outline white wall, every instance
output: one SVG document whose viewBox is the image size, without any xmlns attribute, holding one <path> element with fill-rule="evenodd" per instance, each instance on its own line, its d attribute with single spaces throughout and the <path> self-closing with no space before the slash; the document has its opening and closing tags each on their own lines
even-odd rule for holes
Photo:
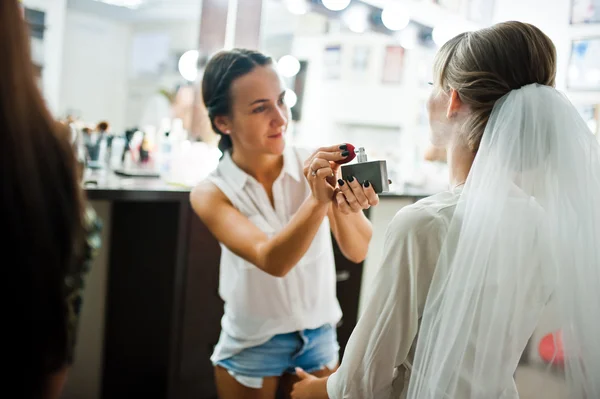
<svg viewBox="0 0 600 399">
<path fill-rule="evenodd" d="M 62 79 L 59 111 L 61 115 L 74 110 L 85 122 L 95 123 L 101 120 L 108 120 L 113 127 L 113 132 L 119 133 L 138 124 L 147 100 L 160 89 L 172 90 L 177 84 L 185 83 L 177 70 L 177 54 L 197 47 L 199 26 L 198 21 L 188 20 L 175 20 L 147 22 L 135 22 L 111 19 L 104 15 L 68 8 L 66 17 Z M 133 42 L 136 34 L 155 33 L 168 35 L 169 41 L 169 66 L 158 75 L 136 76 L 132 75 L 132 52 Z"/>
<path fill-rule="evenodd" d="M 129 26 L 90 14 L 68 9 L 66 20 L 62 80 L 59 112 L 63 115 L 73 109 L 87 122 L 94 123 L 106 119 L 117 129 L 123 128 L 125 124 L 127 89 L 127 77 L 131 31 Z"/>
<path fill-rule="evenodd" d="M 177 56 L 186 51 L 198 48 L 199 32 L 199 20 L 170 20 L 161 22 L 145 23 L 136 23 L 131 25 L 132 40 L 136 35 L 153 34 L 163 34 L 168 36 L 169 42 L 169 55 L 171 62 L 168 68 L 158 76 L 132 76 L 130 68 L 128 72 L 127 114 L 126 123 L 128 128 L 138 124 L 149 99 L 161 89 L 173 90 L 177 85 L 186 83 L 178 71 L 177 66 Z"/>
<path fill-rule="evenodd" d="M 46 23 L 47 27 L 43 43 L 44 47 L 44 67 L 42 71 L 42 90 L 48 106 L 54 114 L 58 113 L 60 97 L 60 86 L 62 70 L 63 41 L 66 9 L 66 0 L 24 0 L 23 2 L 26 7 L 46 12 Z"/>
</svg>

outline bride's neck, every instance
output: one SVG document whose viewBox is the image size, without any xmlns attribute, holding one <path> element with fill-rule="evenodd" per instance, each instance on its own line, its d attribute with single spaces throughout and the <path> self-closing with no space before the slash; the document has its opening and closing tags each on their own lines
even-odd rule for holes
<svg viewBox="0 0 600 399">
<path fill-rule="evenodd" d="M 447 160 L 449 167 L 449 179 L 451 187 L 455 187 L 465 183 L 475 157 L 475 154 L 471 151 L 463 140 L 454 140 L 447 148 Z"/>
</svg>

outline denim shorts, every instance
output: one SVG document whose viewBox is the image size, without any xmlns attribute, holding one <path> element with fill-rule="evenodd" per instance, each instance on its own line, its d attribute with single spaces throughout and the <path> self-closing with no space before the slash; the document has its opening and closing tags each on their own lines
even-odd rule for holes
<svg viewBox="0 0 600 399">
<path fill-rule="evenodd" d="M 299 367 L 309 373 L 317 371 L 326 367 L 331 369 L 336 368 L 339 360 L 339 346 L 335 327 L 328 324 L 314 330 L 303 330 L 295 332 L 277 335 L 262 345 L 245 349 L 232 357 L 217 362 L 216 364 L 224 368 L 240 383 L 245 386 L 258 389 L 262 387 L 262 379 L 266 377 L 281 376 L 285 373 L 295 374 L 295 368 Z"/>
</svg>

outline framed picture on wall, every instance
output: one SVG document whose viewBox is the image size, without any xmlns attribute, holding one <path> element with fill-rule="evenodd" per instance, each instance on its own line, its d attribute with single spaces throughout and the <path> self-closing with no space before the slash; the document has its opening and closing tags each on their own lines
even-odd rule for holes
<svg viewBox="0 0 600 399">
<path fill-rule="evenodd" d="M 356 45 L 354 48 L 352 62 L 352 69 L 359 73 L 365 72 L 368 70 L 370 54 L 370 47 L 367 45 Z"/>
<path fill-rule="evenodd" d="M 324 78 L 327 80 L 339 80 L 341 77 L 341 45 L 330 45 L 324 48 Z"/>
<path fill-rule="evenodd" d="M 398 84 L 402 82 L 403 73 L 404 65 L 404 48 L 401 46 L 387 46 L 385 52 L 385 57 L 384 61 L 383 70 L 382 83 L 393 84 Z"/>
<path fill-rule="evenodd" d="M 361 81 L 368 77 L 368 74 L 371 54 L 371 50 L 370 46 L 366 45 L 357 45 L 353 47 L 352 56 L 351 74 L 350 78 L 354 81 Z"/>
<path fill-rule="evenodd" d="M 570 20 L 571 24 L 600 24 L 600 0 L 571 0 L 571 18 Z"/>
<path fill-rule="evenodd" d="M 571 90 L 590 91 L 600 91 L 600 36 L 596 37 L 577 39 L 572 41 L 567 78 L 567 88 Z"/>
</svg>

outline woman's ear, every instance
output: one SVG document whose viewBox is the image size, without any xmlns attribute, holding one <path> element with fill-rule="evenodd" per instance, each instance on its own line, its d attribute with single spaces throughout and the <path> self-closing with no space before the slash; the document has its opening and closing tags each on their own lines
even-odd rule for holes
<svg viewBox="0 0 600 399">
<path fill-rule="evenodd" d="M 231 122 L 230 122 L 228 117 L 224 116 L 216 116 L 214 120 L 215 125 L 219 130 L 222 134 L 230 134 L 231 130 Z"/>
<path fill-rule="evenodd" d="M 455 116 L 458 112 L 463 104 L 458 93 L 455 89 L 451 89 L 449 93 L 450 98 L 447 111 L 447 118 L 449 119 Z"/>
</svg>

